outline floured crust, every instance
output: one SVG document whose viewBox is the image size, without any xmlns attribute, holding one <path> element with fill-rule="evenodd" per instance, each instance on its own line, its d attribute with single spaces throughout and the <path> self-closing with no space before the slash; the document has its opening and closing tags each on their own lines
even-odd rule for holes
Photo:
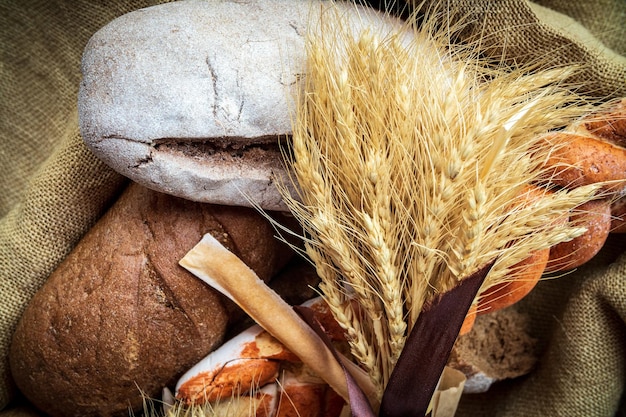
<svg viewBox="0 0 626 417">
<path fill-rule="evenodd" d="M 80 87 L 78 102 L 81 136 L 93 153 L 118 172 L 149 188 L 194 201 L 241 206 L 257 205 L 266 210 L 287 210 L 276 186 L 277 181 L 288 185 L 278 144 L 280 139 L 290 134 L 296 98 L 306 74 L 305 39 L 309 26 L 330 3 L 304 0 L 261 0 L 252 2 L 227 1 L 221 2 L 189 1 L 168 3 L 132 12 L 113 20 L 91 37 L 83 55 L 81 70 L 83 77 Z M 358 28 L 368 27 L 382 34 L 401 24 L 400 20 L 368 8 L 340 2 L 335 5 L 348 25 Z"/>
</svg>

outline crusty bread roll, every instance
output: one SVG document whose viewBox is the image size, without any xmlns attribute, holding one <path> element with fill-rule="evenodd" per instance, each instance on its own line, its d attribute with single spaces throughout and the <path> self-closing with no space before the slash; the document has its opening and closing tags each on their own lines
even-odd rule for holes
<svg viewBox="0 0 626 417">
<path fill-rule="evenodd" d="M 600 139 L 621 147 L 626 149 L 626 98 L 611 102 L 604 110 L 581 120 L 577 125 L 574 130 L 581 134 L 594 136 Z"/>
<path fill-rule="evenodd" d="M 10 351 L 11 370 L 18 387 L 33 404 L 51 416 L 127 416 L 129 404 L 136 412 L 142 403 L 141 391 L 156 399 L 163 387 L 174 382 L 185 371 L 220 343 L 227 327 L 228 317 L 220 295 L 178 265 L 178 261 L 206 233 L 211 233 L 265 279 L 269 278 L 291 258 L 292 250 L 274 238 L 274 229 L 265 218 L 253 209 L 196 203 L 149 190 L 132 183 L 112 208 L 87 234 L 32 299 L 18 325 Z"/>
<path fill-rule="evenodd" d="M 551 272 L 572 270 L 586 263 L 594 257 L 603 247 L 609 234 L 611 227 L 611 204 L 609 200 L 605 199 L 598 200 L 593 200 L 583 204 L 577 208 L 577 212 L 570 216 L 570 222 L 584 227 L 588 230 L 580 236 L 569 241 L 562 242 L 554 246 L 550 250 L 550 255 L 546 270 Z"/>
<path fill-rule="evenodd" d="M 118 172 L 148 187 L 192 200 L 217 204 L 250 205 L 250 199 L 267 210 L 287 210 L 275 182 L 292 185 L 286 175 L 279 144 L 290 133 L 296 95 L 306 74 L 305 38 L 311 26 L 332 3 L 306 0 L 260 0 L 256 1 L 181 1 L 154 6 L 126 14 L 112 21 L 93 35 L 85 49 L 81 67 L 83 76 L 78 101 L 81 133 L 88 147 L 101 159 Z M 344 24 L 382 34 L 403 22 L 384 13 L 345 2 L 337 2 L 336 8 Z"/>
</svg>

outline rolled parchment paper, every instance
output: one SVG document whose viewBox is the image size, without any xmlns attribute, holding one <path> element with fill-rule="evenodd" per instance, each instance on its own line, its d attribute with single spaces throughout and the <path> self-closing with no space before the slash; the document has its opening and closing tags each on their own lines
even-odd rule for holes
<svg viewBox="0 0 626 417">
<path fill-rule="evenodd" d="M 295 354 L 349 403 L 350 399 L 343 369 L 330 351 L 319 337 L 285 301 L 271 289 L 248 267 L 235 255 L 226 248 L 210 234 L 206 234 L 198 244 L 193 248 L 179 261 L 180 265 L 235 302 L 269 333 L 285 345 L 291 352 Z M 342 363 L 352 375 L 367 397 L 373 402 L 372 407 L 376 410 L 375 389 L 367 374 L 354 363 L 343 357 Z"/>
</svg>

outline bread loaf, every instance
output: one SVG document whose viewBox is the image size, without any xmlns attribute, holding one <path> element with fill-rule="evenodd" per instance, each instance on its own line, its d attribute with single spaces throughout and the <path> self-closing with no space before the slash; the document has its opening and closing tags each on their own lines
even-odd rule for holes
<svg viewBox="0 0 626 417">
<path fill-rule="evenodd" d="M 291 250 L 274 238 L 274 230 L 267 220 L 254 210 L 241 207 L 230 207 L 196 203 L 152 191 L 132 183 L 113 207 L 81 241 L 30 302 L 15 332 L 10 352 L 11 371 L 18 387 L 35 406 L 52 416 L 127 416 L 129 404 L 135 411 L 142 406 L 141 389 L 145 395 L 157 398 L 163 387 L 174 382 L 182 373 L 222 342 L 228 319 L 220 295 L 178 265 L 178 261 L 206 233 L 211 233 L 265 279 L 273 275 L 291 256 Z"/>
<path fill-rule="evenodd" d="M 223 204 L 250 206 L 250 199 L 267 210 L 287 210 L 276 183 L 291 187 L 278 143 L 291 133 L 292 111 L 306 71 L 305 36 L 331 3 L 322 1 L 282 0 L 255 1 L 175 1 L 128 13 L 112 21 L 95 33 L 86 46 L 81 65 L 82 78 L 78 100 L 81 133 L 88 147 L 107 164 L 120 173 L 148 187 L 195 201 Z M 346 2 L 336 2 L 343 24 L 353 27 L 355 31 L 367 29 L 375 33 L 385 33 L 404 22 L 387 14 Z"/>
<path fill-rule="evenodd" d="M 585 185 L 603 182 L 607 182 L 604 189 L 615 192 L 623 189 L 626 185 L 626 148 L 611 143 L 598 137 L 581 135 L 577 133 L 559 132 L 546 136 L 545 140 L 556 148 L 547 163 L 546 178 L 554 185 L 571 189 Z"/>
<path fill-rule="evenodd" d="M 583 226 L 588 230 L 585 233 L 575 239 L 557 244 L 550 249 L 550 254 L 548 264 L 546 270 L 551 272 L 572 270 L 586 263 L 590 260 L 602 249 L 611 229 L 611 204 L 609 200 L 603 199 L 599 199 L 590 201 L 578 207 L 575 213 L 570 216 L 570 222 Z"/>
</svg>

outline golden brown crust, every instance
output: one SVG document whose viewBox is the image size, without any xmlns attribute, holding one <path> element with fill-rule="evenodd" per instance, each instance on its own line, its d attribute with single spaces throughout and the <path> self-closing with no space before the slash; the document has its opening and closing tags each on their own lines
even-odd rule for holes
<svg viewBox="0 0 626 417">
<path fill-rule="evenodd" d="M 550 248 L 534 252 L 527 258 L 511 267 L 511 272 L 506 281 L 489 288 L 481 296 L 477 311 L 478 315 L 493 312 L 509 306 L 515 304 L 527 295 L 535 286 L 544 272 L 550 255 Z"/>
<path fill-rule="evenodd" d="M 610 201 L 603 199 L 590 201 L 578 207 L 577 212 L 570 217 L 570 222 L 586 227 L 587 231 L 582 235 L 570 241 L 560 243 L 552 247 L 550 251 L 550 258 L 546 269 L 551 272 L 571 270 L 580 266 L 587 262 L 596 255 L 603 246 L 607 238 L 611 228 L 611 206 Z"/>
<path fill-rule="evenodd" d="M 282 397 L 277 410 L 277 417 L 314 417 L 321 416 L 323 411 L 325 397 L 325 393 L 328 388 L 326 385 L 318 384 L 319 385 L 310 384 L 305 385 L 289 385 L 283 388 Z"/>
<path fill-rule="evenodd" d="M 611 204 L 611 220 L 610 233 L 626 233 L 626 194 L 619 199 L 615 201 Z"/>
<path fill-rule="evenodd" d="M 274 231 L 264 218 L 254 210 L 195 203 L 159 193 L 131 184 L 119 200 L 90 231 L 51 276 L 27 307 L 15 333 L 10 354 L 12 374 L 21 391 L 37 406 L 53 416 L 128 415 L 128 403 L 136 408 L 141 406 L 140 387 L 148 396 L 157 397 L 165 384 L 173 384 L 180 375 L 214 348 L 222 339 L 228 318 L 220 295 L 178 265 L 178 261 L 207 232 L 214 234 L 222 243 L 236 251 L 241 247 L 251 250 L 248 241 L 256 243 L 256 254 L 241 254 L 267 279 L 280 267 L 281 247 L 273 237 Z"/>
<path fill-rule="evenodd" d="M 626 148 L 626 98 L 622 98 L 621 100 L 613 102 L 606 110 L 598 114 L 594 114 L 582 120 L 576 131 L 582 134 L 588 133 L 613 144 Z"/>
<path fill-rule="evenodd" d="M 615 145 L 596 137 L 570 133 L 560 132 L 546 136 L 546 141 L 557 147 L 546 164 L 547 169 L 546 180 L 557 186 L 571 189 L 586 185 L 610 181 L 605 187 L 606 190 L 618 190 L 626 187 L 626 148 Z"/>
<path fill-rule="evenodd" d="M 231 398 L 234 395 L 245 395 L 274 380 L 278 376 L 280 365 L 279 361 L 268 359 L 243 359 L 234 360 L 215 373 L 207 372 L 199 374 L 186 382 L 179 390 L 179 395 L 186 400 L 187 405 L 207 403 Z"/>
</svg>

